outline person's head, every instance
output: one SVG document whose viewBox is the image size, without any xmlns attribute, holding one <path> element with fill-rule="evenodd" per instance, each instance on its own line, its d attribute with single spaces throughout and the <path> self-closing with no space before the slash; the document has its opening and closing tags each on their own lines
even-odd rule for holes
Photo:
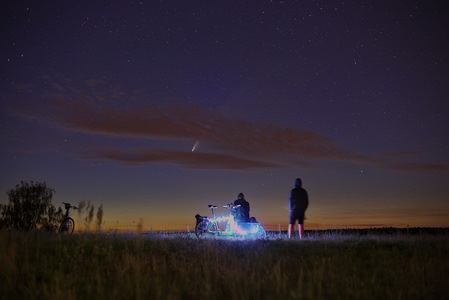
<svg viewBox="0 0 449 300">
<path fill-rule="evenodd" d="M 302 187 L 302 180 L 300 178 L 296 178 L 295 183 L 295 187 Z"/>
<path fill-rule="evenodd" d="M 243 193 L 239 193 L 238 195 L 238 199 L 244 199 L 244 194 Z"/>
</svg>

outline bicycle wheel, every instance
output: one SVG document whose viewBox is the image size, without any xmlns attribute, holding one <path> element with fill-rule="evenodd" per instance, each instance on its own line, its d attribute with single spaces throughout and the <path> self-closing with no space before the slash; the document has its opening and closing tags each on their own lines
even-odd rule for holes
<svg viewBox="0 0 449 300">
<path fill-rule="evenodd" d="M 215 223 L 212 223 L 206 220 L 203 220 L 195 226 L 195 235 L 196 235 L 198 239 L 203 239 L 209 237 L 214 236 L 218 234 L 218 229 Z"/>
<path fill-rule="evenodd" d="M 61 224 L 59 228 L 59 233 L 72 234 L 74 230 L 75 226 L 75 224 L 74 220 L 70 217 L 66 218 L 65 218 L 63 222 Z"/>
<path fill-rule="evenodd" d="M 260 239 L 265 239 L 267 238 L 267 234 L 264 228 L 259 224 L 258 229 L 258 234 L 257 238 Z"/>
</svg>

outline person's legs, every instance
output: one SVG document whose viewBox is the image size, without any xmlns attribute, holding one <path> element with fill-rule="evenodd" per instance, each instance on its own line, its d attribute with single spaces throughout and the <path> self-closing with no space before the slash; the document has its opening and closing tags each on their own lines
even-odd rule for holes
<svg viewBox="0 0 449 300">
<path fill-rule="evenodd" d="M 300 239 L 302 239 L 304 235 L 304 224 L 298 223 L 298 227 L 299 235 Z"/>
<path fill-rule="evenodd" d="M 291 210 L 289 212 L 289 217 L 288 234 L 288 239 L 292 239 L 292 234 L 294 234 L 294 224 L 296 223 L 296 219 L 295 212 Z"/>
<path fill-rule="evenodd" d="M 293 232 L 294 230 L 294 224 L 289 224 L 288 227 L 288 239 L 291 239 L 292 237 L 292 233 L 295 233 Z"/>
<path fill-rule="evenodd" d="M 295 225 L 298 220 L 298 216 L 297 211 L 294 211 L 290 210 L 289 213 L 289 217 L 288 234 L 288 239 L 292 239 L 295 233 L 294 234 Z"/>
</svg>

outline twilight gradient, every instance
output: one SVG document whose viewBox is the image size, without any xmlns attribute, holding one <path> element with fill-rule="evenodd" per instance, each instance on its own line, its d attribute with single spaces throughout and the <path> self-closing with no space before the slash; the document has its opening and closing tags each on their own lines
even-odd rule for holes
<svg viewBox="0 0 449 300">
<path fill-rule="evenodd" d="M 296 177 L 301 177 L 310 197 L 305 228 L 396 226 L 449 226 L 449 84 L 449 61 L 448 20 L 444 12 L 445 2 L 375 1 L 340 2 L 318 1 L 252 1 L 159 1 L 135 2 L 113 1 L 39 2 L 9 3 L 2 13 L 3 24 L 1 54 L 0 133 L 2 141 L 0 156 L 0 203 L 7 203 L 6 191 L 22 180 L 44 181 L 56 190 L 53 203 L 89 201 L 104 208 L 104 228 L 134 229 L 139 223 L 146 229 L 193 229 L 195 213 L 208 214 L 207 204 L 224 205 L 234 200 L 242 191 L 251 205 L 251 213 L 268 229 L 286 228 L 288 195 Z"/>
</svg>

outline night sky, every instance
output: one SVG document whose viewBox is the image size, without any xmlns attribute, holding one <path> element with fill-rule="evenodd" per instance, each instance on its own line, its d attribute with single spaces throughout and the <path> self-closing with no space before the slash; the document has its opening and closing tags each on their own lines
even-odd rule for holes
<svg viewBox="0 0 449 300">
<path fill-rule="evenodd" d="M 194 228 L 196 213 L 208 215 L 207 204 L 224 205 L 236 199 L 238 193 L 243 192 L 251 205 L 251 213 L 268 229 L 287 226 L 287 201 L 296 177 L 301 177 L 310 198 L 310 207 L 306 214 L 306 229 L 320 228 L 388 226 L 449 226 L 449 26 L 445 1 L 265 1 L 160 1 L 40 1 L 8 2 L 2 9 L 1 41 L 0 126 L 1 144 L 0 203 L 8 203 L 6 192 L 21 181 L 45 182 L 56 191 L 52 203 L 90 201 L 96 206 L 103 205 L 105 228 L 128 228 L 139 223 L 146 229 Z M 221 208 L 216 213 L 225 214 L 227 209 Z"/>
</svg>

